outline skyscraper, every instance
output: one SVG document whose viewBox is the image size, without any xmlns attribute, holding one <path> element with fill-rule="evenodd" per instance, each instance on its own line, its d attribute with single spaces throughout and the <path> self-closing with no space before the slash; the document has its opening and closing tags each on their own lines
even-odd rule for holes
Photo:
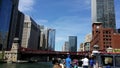
<svg viewBox="0 0 120 68">
<path fill-rule="evenodd" d="M 37 50 L 39 46 L 39 39 L 40 35 L 39 37 L 40 33 L 39 27 L 40 28 L 38 25 L 30 16 L 26 15 L 25 14 L 24 21 L 23 32 L 22 37 L 22 41 L 21 45 L 22 43 L 21 47 L 33 49 L 36 49 Z"/>
<path fill-rule="evenodd" d="M 73 52 L 77 52 L 77 36 L 69 36 L 69 51 Z"/>
<path fill-rule="evenodd" d="M 67 41 L 66 40 L 62 48 L 62 51 L 69 51 L 69 42 Z"/>
<path fill-rule="evenodd" d="M 50 50 L 54 51 L 55 49 L 55 29 L 48 29 L 48 50 Z"/>
<path fill-rule="evenodd" d="M 115 16 L 114 4 L 114 0 L 91 0 L 92 2 L 92 23 L 99 22 L 101 22 L 104 29 L 105 28 L 111 28 L 116 29 Z"/>
<path fill-rule="evenodd" d="M 18 4 L 19 0 L 0 0 L 0 51 L 2 48 L 6 50 L 10 49 L 13 41 L 13 39 L 15 35 L 17 19 L 18 9 Z"/>
</svg>

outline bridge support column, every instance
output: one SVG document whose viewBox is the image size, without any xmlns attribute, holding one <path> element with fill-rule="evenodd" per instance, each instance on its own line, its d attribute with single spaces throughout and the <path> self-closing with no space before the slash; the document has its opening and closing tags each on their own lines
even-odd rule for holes
<svg viewBox="0 0 120 68">
<path fill-rule="evenodd" d="M 19 43 L 19 39 L 18 38 L 14 38 L 14 43 L 13 41 L 12 47 L 10 51 L 5 51 L 5 56 L 4 57 L 7 62 L 17 62 L 18 60 L 18 51 Z"/>
<path fill-rule="evenodd" d="M 49 56 L 47 56 L 47 61 L 49 61 Z"/>
</svg>

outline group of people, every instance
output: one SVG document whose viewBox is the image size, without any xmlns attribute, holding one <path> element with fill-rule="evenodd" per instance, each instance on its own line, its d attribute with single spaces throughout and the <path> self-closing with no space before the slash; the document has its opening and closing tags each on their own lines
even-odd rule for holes
<svg viewBox="0 0 120 68">
<path fill-rule="evenodd" d="M 80 67 L 85 68 L 93 68 L 95 62 L 92 57 L 89 59 L 85 56 L 84 58 L 78 61 L 77 60 L 72 62 L 71 57 L 70 59 L 70 55 L 68 55 L 66 59 L 65 58 L 64 62 L 61 62 L 61 60 L 55 59 L 54 58 L 53 65 L 54 63 L 53 68 L 82 68 Z"/>
<path fill-rule="evenodd" d="M 69 54 L 68 57 L 63 61 L 59 60 L 58 58 L 53 60 L 53 68 L 71 68 L 71 59 Z"/>
</svg>

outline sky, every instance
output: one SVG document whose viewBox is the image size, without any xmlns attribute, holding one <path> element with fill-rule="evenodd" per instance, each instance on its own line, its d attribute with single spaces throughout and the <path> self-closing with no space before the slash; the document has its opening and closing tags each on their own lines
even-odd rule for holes
<svg viewBox="0 0 120 68">
<path fill-rule="evenodd" d="M 44 25 L 44 26 L 49 28 L 56 29 L 55 48 L 56 51 L 61 51 L 65 41 L 68 41 L 68 36 L 77 36 L 77 49 L 79 49 L 81 43 L 83 43 L 86 35 L 90 33 L 91 33 L 92 29 L 91 26 L 92 28 L 91 24 L 92 26 L 91 17 L 91 0 L 20 0 L 19 5 L 19 10 L 25 14 L 31 16 L 36 23 L 40 25 Z M 120 0 L 115 0 L 115 6 L 116 18 L 116 22 L 117 28 L 120 28 Z"/>
</svg>

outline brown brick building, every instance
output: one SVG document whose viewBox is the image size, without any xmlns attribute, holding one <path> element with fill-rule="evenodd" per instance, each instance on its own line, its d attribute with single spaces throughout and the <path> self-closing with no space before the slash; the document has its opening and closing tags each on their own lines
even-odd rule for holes
<svg viewBox="0 0 120 68">
<path fill-rule="evenodd" d="M 93 50 L 93 46 L 95 45 L 99 45 L 99 49 L 101 50 L 105 50 L 106 48 L 111 47 L 114 49 L 120 49 L 120 34 L 119 33 L 115 33 L 113 29 L 111 28 L 104 28 L 102 27 L 102 23 L 98 22 L 94 23 L 92 25 L 92 38 L 91 45 L 90 49 Z"/>
</svg>

